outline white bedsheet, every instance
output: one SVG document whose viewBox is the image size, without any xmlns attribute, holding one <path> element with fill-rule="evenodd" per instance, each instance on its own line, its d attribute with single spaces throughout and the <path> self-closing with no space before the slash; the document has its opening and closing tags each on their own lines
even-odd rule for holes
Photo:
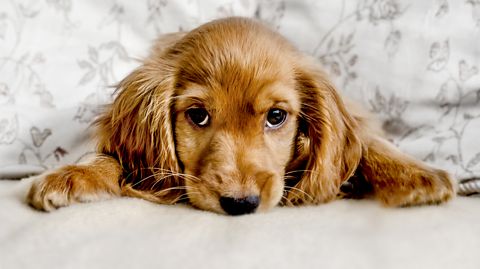
<svg viewBox="0 0 480 269">
<path fill-rule="evenodd" d="M 454 173 L 463 179 L 480 177 L 480 18 L 480 1 L 351 0 L 347 1 L 280 0 L 276 1 L 232 0 L 207 1 L 187 0 L 46 0 L 0 0 L 0 178 L 17 177 L 40 172 L 50 167 L 73 162 L 90 149 L 86 144 L 88 133 L 83 133 L 101 104 L 110 101 L 111 87 L 138 65 L 131 58 L 143 57 L 158 34 L 191 29 L 214 18 L 236 15 L 260 18 L 285 35 L 303 51 L 315 57 L 335 79 L 340 90 L 363 103 L 382 119 L 393 142 L 408 154 Z M 339 201 L 315 207 L 277 208 L 266 214 L 231 217 L 195 210 L 185 205 L 163 206 L 136 199 L 122 198 L 96 203 L 74 205 L 49 214 L 33 210 L 23 202 L 31 180 L 20 181 L 0 180 L 0 268 L 251 268 L 479 268 L 480 238 L 480 199 L 460 197 L 444 205 L 386 210 L 373 201 Z"/>
<path fill-rule="evenodd" d="M 31 180 L 21 181 L 0 181 L 0 268 L 86 268 L 91 269 L 120 268 L 209 268 L 233 269 L 242 268 L 330 268 L 380 268 L 449 268 L 478 268 L 480 248 L 480 214 L 479 199 L 460 197 L 450 203 L 442 205 L 396 209 L 384 209 L 372 200 L 351 201 L 343 200 L 320 206 L 285 208 L 277 208 L 267 213 L 234 217 L 196 210 L 185 205 L 158 205 L 140 199 L 122 198 L 96 203 L 80 204 L 60 209 L 51 213 L 37 212 L 23 202 Z"/>
</svg>

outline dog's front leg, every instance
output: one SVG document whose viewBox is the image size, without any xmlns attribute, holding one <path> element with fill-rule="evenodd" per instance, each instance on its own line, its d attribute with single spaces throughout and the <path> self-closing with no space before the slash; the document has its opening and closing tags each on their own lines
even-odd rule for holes
<svg viewBox="0 0 480 269">
<path fill-rule="evenodd" d="M 380 202 L 387 206 L 406 206 L 424 204 L 437 204 L 448 200 L 455 196 L 456 191 L 457 181 L 453 176 L 442 170 L 433 168 L 418 160 L 412 158 L 402 153 L 393 145 L 385 139 L 378 137 L 373 137 L 365 149 L 361 161 L 360 168 L 367 182 L 372 185 L 375 195 Z"/>
<path fill-rule="evenodd" d="M 121 189 L 119 185 L 119 180 L 123 173 L 122 168 L 116 159 L 110 156 L 102 154 L 92 154 L 81 159 L 77 164 L 65 166 L 48 171 L 40 175 L 35 179 L 27 197 L 27 202 L 34 207 L 40 210 L 51 211 L 57 208 L 80 202 L 86 202 L 102 200 L 121 195 Z"/>
</svg>

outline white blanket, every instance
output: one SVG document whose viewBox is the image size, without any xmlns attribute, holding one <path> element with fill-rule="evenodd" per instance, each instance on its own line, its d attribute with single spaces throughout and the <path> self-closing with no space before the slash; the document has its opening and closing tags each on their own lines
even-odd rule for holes
<svg viewBox="0 0 480 269">
<path fill-rule="evenodd" d="M 140 199 L 122 198 L 96 203 L 78 204 L 49 213 L 39 212 L 27 206 L 24 201 L 31 180 L 21 181 L 0 181 L 0 268 L 85 268 L 89 269 L 120 268 L 203 268 L 207 269 L 282 268 L 435 268 L 479 268 L 480 238 L 480 199 L 460 197 L 445 205 L 392 209 L 387 209 L 370 200 L 342 200 L 319 206 L 299 207 L 279 207 L 267 213 L 233 217 L 197 210 L 185 205 L 158 205 Z"/>
<path fill-rule="evenodd" d="M 449 171 L 463 179 L 480 178 L 480 76 L 479 72 L 480 54 L 480 1 L 353 0 L 349 1 L 320 1 L 298 0 L 267 1 L 239 0 L 200 1 L 184 0 L 173 1 L 161 0 L 108 0 L 104 1 L 86 0 L 12 1 L 0 0 L 0 178 L 17 177 L 45 170 L 50 167 L 73 162 L 87 150 L 85 142 L 89 135 L 83 132 L 99 110 L 99 106 L 111 100 L 112 87 L 139 64 L 132 59 L 145 56 L 152 41 L 161 34 L 181 30 L 189 30 L 212 19 L 233 15 L 255 17 L 264 21 L 282 33 L 303 51 L 318 60 L 336 81 L 340 91 L 362 103 L 380 117 L 392 141 L 408 154 Z"/>
<path fill-rule="evenodd" d="M 111 87 L 138 65 L 130 59 L 145 56 L 149 46 L 159 34 L 192 29 L 202 23 L 220 17 L 236 15 L 260 18 L 281 32 L 304 52 L 314 56 L 334 78 L 342 92 L 358 100 L 382 119 L 392 141 L 408 154 L 449 171 L 464 179 L 480 177 L 480 50 L 480 1 L 353 0 L 349 1 L 270 0 L 174 0 L 46 0 L 0 0 L 0 178 L 19 177 L 58 165 L 75 162 L 87 149 L 85 129 L 93 119 L 99 105 L 110 101 Z M 31 179 L 20 181 L 0 180 L 0 268 L 223 268 L 480 268 L 480 199 L 460 197 L 445 205 L 394 209 L 386 209 L 371 200 L 354 201 L 344 200 L 313 207 L 277 208 L 268 213 L 233 217 L 195 210 L 185 205 L 163 206 L 136 199 L 122 198 L 96 203 L 74 205 L 48 214 L 30 209 L 24 201 Z M 471 189 L 478 189 L 478 185 L 472 182 Z"/>
</svg>

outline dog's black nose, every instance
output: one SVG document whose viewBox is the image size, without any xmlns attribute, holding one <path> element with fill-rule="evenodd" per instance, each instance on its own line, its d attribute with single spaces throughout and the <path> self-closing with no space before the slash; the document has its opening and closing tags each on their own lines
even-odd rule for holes
<svg viewBox="0 0 480 269">
<path fill-rule="evenodd" d="M 258 207 L 260 203 L 260 199 L 259 196 L 248 196 L 250 197 L 243 198 L 221 197 L 220 199 L 220 203 L 223 209 L 230 215 L 239 215 L 253 213 Z"/>
</svg>

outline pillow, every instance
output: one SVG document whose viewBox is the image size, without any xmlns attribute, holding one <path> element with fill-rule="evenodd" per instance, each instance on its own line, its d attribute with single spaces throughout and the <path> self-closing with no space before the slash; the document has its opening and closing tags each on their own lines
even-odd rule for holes
<svg viewBox="0 0 480 269">
<path fill-rule="evenodd" d="M 59 165 L 74 162 L 93 147 L 87 143 L 89 131 L 84 132 L 99 110 L 100 105 L 111 101 L 113 86 L 139 64 L 131 58 L 140 58 L 146 55 L 150 45 L 160 34 L 190 29 L 215 18 L 235 15 L 259 18 L 282 33 L 304 52 L 313 56 L 334 78 L 340 91 L 362 103 L 380 117 L 392 142 L 407 154 L 455 174 L 462 179 L 480 177 L 480 98 L 479 49 L 480 5 L 474 1 L 454 1 L 439 0 L 435 2 L 382 0 L 330 1 L 260 1 L 242 0 L 202 1 L 202 5 L 190 0 L 170 1 L 129 1 L 101 2 L 90 0 L 76 1 L 8 2 L 0 13 L 0 177 L 20 177 Z"/>
</svg>

